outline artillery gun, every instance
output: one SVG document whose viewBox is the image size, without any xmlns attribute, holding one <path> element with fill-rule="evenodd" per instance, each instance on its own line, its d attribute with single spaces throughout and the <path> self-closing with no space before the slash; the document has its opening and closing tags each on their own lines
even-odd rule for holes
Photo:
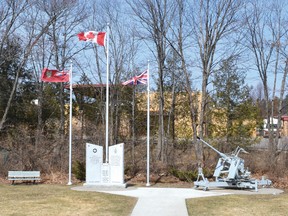
<svg viewBox="0 0 288 216">
<path fill-rule="evenodd" d="M 198 176 L 196 181 L 194 181 L 194 187 L 197 188 L 201 187 L 205 190 L 207 190 L 211 187 L 227 188 L 246 189 L 255 189 L 255 191 L 258 191 L 258 186 L 269 186 L 273 183 L 269 179 L 265 179 L 264 177 L 260 180 L 250 178 L 251 173 L 244 166 L 244 160 L 238 156 L 240 152 L 247 153 L 243 148 L 237 147 L 235 151 L 230 154 L 225 154 L 219 151 L 209 144 L 200 138 L 198 137 L 196 138 L 212 149 L 221 156 L 220 157 L 216 166 L 213 176 L 216 180 L 214 182 L 210 182 L 204 175 L 202 171 L 202 168 L 198 167 Z"/>
</svg>

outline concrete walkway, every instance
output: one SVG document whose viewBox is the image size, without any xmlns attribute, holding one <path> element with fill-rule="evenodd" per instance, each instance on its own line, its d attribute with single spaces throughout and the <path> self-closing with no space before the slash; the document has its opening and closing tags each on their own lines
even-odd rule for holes
<svg viewBox="0 0 288 216">
<path fill-rule="evenodd" d="M 131 187 L 125 188 L 102 187 L 88 186 L 81 186 L 72 188 L 73 190 L 90 191 L 94 191 L 107 193 L 128 196 L 133 197 L 137 197 L 138 201 L 133 210 L 131 216 L 188 216 L 186 205 L 186 199 L 191 198 L 206 197 L 211 196 L 218 196 L 230 194 L 238 194 L 236 193 L 245 194 L 277 194 L 282 192 L 281 190 L 273 189 L 259 189 L 259 192 L 244 191 L 234 190 L 215 190 L 207 191 L 197 190 L 190 188 L 164 188 L 142 187 L 137 188 Z"/>
</svg>

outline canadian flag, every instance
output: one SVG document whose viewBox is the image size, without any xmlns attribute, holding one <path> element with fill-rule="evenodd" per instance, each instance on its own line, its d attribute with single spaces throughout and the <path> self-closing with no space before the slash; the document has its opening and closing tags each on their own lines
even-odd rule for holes
<svg viewBox="0 0 288 216">
<path fill-rule="evenodd" d="M 105 42 L 106 32 L 99 32 L 93 31 L 90 31 L 86 32 L 80 32 L 78 35 L 79 40 L 82 41 L 94 42 L 101 46 L 105 46 Z"/>
</svg>

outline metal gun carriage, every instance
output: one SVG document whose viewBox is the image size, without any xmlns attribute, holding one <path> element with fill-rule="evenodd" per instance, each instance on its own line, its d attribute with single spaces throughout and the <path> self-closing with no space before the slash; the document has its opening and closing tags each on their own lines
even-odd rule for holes
<svg viewBox="0 0 288 216">
<path fill-rule="evenodd" d="M 243 148 L 237 147 L 233 153 L 229 154 L 225 154 L 219 151 L 209 144 L 203 140 L 201 138 L 197 137 L 198 140 L 202 142 L 213 150 L 220 155 L 220 157 L 216 166 L 213 176 L 215 179 L 215 181 L 211 182 L 205 177 L 202 171 L 202 168 L 198 167 L 198 175 L 197 179 L 194 183 L 194 187 L 197 188 L 201 187 L 203 190 L 207 190 L 211 187 L 227 188 L 246 189 L 255 189 L 255 191 L 258 191 L 258 186 L 269 186 L 273 183 L 269 179 L 265 179 L 263 176 L 261 180 L 250 178 L 251 172 L 247 170 L 249 169 L 244 167 L 244 160 L 238 156 L 240 152 L 247 153 Z"/>
</svg>

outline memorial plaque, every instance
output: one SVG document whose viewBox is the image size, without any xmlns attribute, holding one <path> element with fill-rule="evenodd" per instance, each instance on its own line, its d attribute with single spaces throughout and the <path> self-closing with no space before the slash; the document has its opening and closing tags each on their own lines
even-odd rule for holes
<svg viewBox="0 0 288 216">
<path fill-rule="evenodd" d="M 102 168 L 101 175 L 102 173 L 101 179 L 102 177 L 102 182 L 100 183 L 110 183 L 110 171 L 109 167 L 110 168 L 108 163 L 104 163 L 102 164 Z"/>
<path fill-rule="evenodd" d="M 86 143 L 86 185 L 93 184 L 101 183 L 101 175 L 103 159 L 103 147 L 101 146 L 88 143 Z"/>
<path fill-rule="evenodd" d="M 124 143 L 119 144 L 115 145 L 109 147 L 109 156 L 110 174 L 110 179 L 111 183 L 117 183 L 124 184 Z"/>
</svg>

